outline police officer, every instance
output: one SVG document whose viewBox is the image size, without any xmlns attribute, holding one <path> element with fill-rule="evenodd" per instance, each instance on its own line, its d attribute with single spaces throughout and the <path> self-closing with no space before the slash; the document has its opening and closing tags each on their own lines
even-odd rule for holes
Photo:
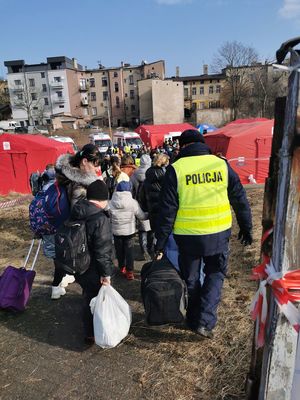
<svg viewBox="0 0 300 400">
<path fill-rule="evenodd" d="M 167 170 L 161 194 L 160 205 L 160 212 L 156 226 L 156 259 L 160 258 L 168 238 L 172 230 L 179 249 L 179 262 L 182 275 L 187 285 L 189 297 L 189 302 L 187 312 L 187 324 L 195 333 L 208 338 L 213 338 L 213 332 L 217 319 L 217 308 L 220 301 L 223 282 L 227 270 L 228 244 L 231 233 L 232 218 L 230 204 L 235 212 L 240 229 L 239 238 L 244 245 L 252 245 L 252 223 L 251 212 L 245 191 L 238 176 L 225 160 L 211 154 L 211 150 L 205 143 L 203 136 L 197 130 L 185 130 L 179 138 L 180 151 L 175 161 Z M 199 279 L 203 260 L 205 277 L 202 286 Z"/>
</svg>

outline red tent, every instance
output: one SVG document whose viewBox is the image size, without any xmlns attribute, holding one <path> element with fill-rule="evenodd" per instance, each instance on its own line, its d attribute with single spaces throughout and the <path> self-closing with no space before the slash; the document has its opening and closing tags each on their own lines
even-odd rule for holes
<svg viewBox="0 0 300 400">
<path fill-rule="evenodd" d="M 243 184 L 252 183 L 264 183 L 265 179 L 268 175 L 269 165 L 269 161 L 271 150 L 273 131 L 274 120 L 267 120 L 259 121 L 255 120 L 254 122 L 248 122 L 229 124 L 224 127 L 213 132 L 205 135 L 205 141 L 210 147 L 214 154 L 219 154 L 225 157 L 231 166 L 238 174 Z"/>
<path fill-rule="evenodd" d="M 31 193 L 29 182 L 30 174 L 38 170 L 42 172 L 47 164 L 55 162 L 59 155 L 69 152 L 74 153 L 73 149 L 70 143 L 63 143 L 49 139 L 39 135 L 30 135 L 8 134 L 9 133 L 0 135 L 0 194 L 4 195 L 12 191 L 20 193 Z"/>
<path fill-rule="evenodd" d="M 195 127 L 187 123 L 180 124 L 174 124 L 152 125 L 141 125 L 134 130 L 141 136 L 142 141 L 146 144 L 150 144 L 152 148 L 163 145 L 165 135 L 173 134 L 178 134 L 179 137 L 184 130 L 191 129 L 196 129 Z"/>
</svg>

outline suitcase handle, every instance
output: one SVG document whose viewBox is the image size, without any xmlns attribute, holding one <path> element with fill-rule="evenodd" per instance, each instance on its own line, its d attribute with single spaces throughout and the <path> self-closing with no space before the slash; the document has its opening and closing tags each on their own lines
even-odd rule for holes
<svg viewBox="0 0 300 400">
<path fill-rule="evenodd" d="M 24 262 L 23 268 L 26 268 L 26 266 L 28 262 L 30 256 L 34 245 L 35 239 L 32 239 L 30 247 L 27 255 Z M 38 245 L 32 264 L 30 270 L 33 270 L 38 256 L 41 244 L 41 239 L 39 239 L 38 244 Z"/>
</svg>

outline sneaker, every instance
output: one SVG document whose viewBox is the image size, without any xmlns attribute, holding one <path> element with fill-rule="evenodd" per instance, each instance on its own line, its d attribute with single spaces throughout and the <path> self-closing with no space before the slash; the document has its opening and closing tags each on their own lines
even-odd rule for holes
<svg viewBox="0 0 300 400">
<path fill-rule="evenodd" d="M 214 336 L 212 330 L 210 330 L 204 327 L 199 327 L 194 330 L 195 333 L 201 336 L 209 339 L 213 339 Z"/>
<path fill-rule="evenodd" d="M 126 271 L 126 276 L 127 280 L 134 280 L 135 279 L 134 274 L 132 271 Z"/>
<path fill-rule="evenodd" d="M 126 275 L 126 267 L 125 266 L 120 269 L 121 274 Z"/>
<path fill-rule="evenodd" d="M 52 290 L 51 299 L 58 299 L 62 296 L 66 294 L 66 292 L 65 288 L 64 288 L 60 286 L 52 286 Z"/>
<path fill-rule="evenodd" d="M 64 288 L 68 286 L 68 284 L 70 284 L 74 282 L 75 281 L 75 277 L 72 275 L 70 275 L 66 274 L 63 278 L 60 284 L 60 286 Z"/>
</svg>

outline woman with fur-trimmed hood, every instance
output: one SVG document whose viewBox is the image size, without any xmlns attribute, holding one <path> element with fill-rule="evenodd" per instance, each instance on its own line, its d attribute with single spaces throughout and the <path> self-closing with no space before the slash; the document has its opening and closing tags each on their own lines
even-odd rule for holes
<svg viewBox="0 0 300 400">
<path fill-rule="evenodd" d="M 62 155 L 57 159 L 55 167 L 57 181 L 59 185 L 66 187 L 71 209 L 79 200 L 86 199 L 86 195 L 87 187 L 96 180 L 102 178 L 97 174 L 101 173 L 100 167 L 100 154 L 96 146 L 92 144 L 86 144 L 81 151 L 78 151 L 75 155 L 67 154 Z M 51 299 L 57 299 L 66 294 L 65 287 L 70 283 L 74 282 L 74 277 L 71 275 L 67 275 L 60 267 L 54 258 L 55 271 L 52 286 L 52 290 Z M 52 235 L 48 235 L 54 246 L 54 234 L 52 239 Z"/>
</svg>

